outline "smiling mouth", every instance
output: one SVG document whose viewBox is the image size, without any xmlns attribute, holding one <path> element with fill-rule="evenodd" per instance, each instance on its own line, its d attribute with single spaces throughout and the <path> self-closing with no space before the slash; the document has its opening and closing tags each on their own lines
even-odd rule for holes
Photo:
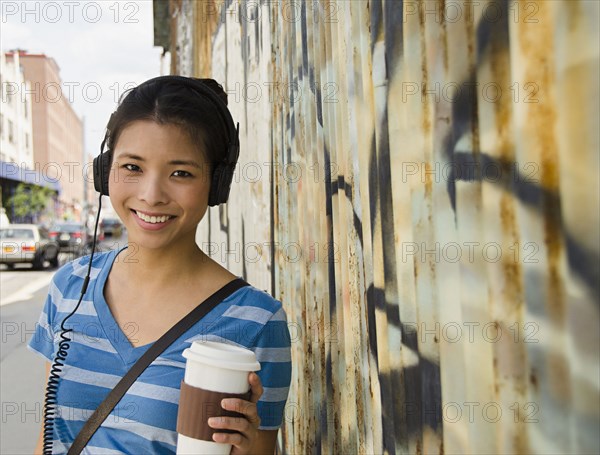
<svg viewBox="0 0 600 455">
<path fill-rule="evenodd" d="M 138 211 L 132 210 L 140 219 L 148 223 L 153 224 L 163 223 L 173 218 L 176 216 L 166 215 L 154 216 L 148 215 Z"/>
</svg>

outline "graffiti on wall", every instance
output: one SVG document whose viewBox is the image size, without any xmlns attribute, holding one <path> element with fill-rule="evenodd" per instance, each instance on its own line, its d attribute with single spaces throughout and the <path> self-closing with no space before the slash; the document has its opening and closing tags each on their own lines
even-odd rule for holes
<svg viewBox="0 0 600 455">
<path fill-rule="evenodd" d="M 323 1 L 170 1 L 172 72 L 218 79 L 229 93 L 229 107 L 240 124 L 242 152 L 229 204 L 210 212 L 208 223 L 199 229 L 199 242 L 213 246 L 215 255 L 228 267 L 281 299 L 288 314 L 294 369 L 280 444 L 284 453 L 448 453 L 599 452 L 598 322 L 599 318 L 598 111 L 599 40 L 597 27 L 598 3 L 591 1 Z"/>
</svg>

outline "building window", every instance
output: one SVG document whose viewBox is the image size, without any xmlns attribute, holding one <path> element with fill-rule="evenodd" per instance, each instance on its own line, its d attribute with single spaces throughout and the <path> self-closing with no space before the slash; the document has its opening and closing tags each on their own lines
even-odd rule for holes
<svg viewBox="0 0 600 455">
<path fill-rule="evenodd" d="M 14 143 L 14 139 L 13 122 L 10 120 L 8 120 L 8 139 L 10 143 Z"/>
<path fill-rule="evenodd" d="M 25 145 L 26 149 L 29 149 L 29 134 L 27 133 L 25 133 Z"/>
<path fill-rule="evenodd" d="M 25 98 L 23 99 L 24 113 L 24 117 L 27 118 L 28 118 L 28 107 L 27 98 Z"/>
<path fill-rule="evenodd" d="M 4 115 L 0 114 L 0 137 L 3 138 L 4 138 Z"/>
</svg>

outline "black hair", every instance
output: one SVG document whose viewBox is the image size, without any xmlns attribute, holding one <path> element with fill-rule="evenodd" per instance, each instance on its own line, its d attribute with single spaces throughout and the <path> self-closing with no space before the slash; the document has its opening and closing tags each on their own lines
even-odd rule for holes
<svg viewBox="0 0 600 455">
<path fill-rule="evenodd" d="M 225 158 L 229 139 L 226 126 L 220 114 L 214 101 L 194 88 L 194 84 L 201 84 L 210 89 L 227 105 L 227 95 L 220 84 L 213 79 L 206 79 L 188 78 L 190 83 L 182 82 L 182 76 L 163 76 L 149 80 L 124 93 L 117 109 L 111 117 L 108 127 L 107 148 L 112 151 L 116 145 L 120 135 L 125 127 L 135 121 L 142 120 L 151 120 L 161 125 L 170 124 L 180 126 L 188 135 L 193 144 L 197 146 L 210 166 L 209 173 L 216 164 Z"/>
</svg>

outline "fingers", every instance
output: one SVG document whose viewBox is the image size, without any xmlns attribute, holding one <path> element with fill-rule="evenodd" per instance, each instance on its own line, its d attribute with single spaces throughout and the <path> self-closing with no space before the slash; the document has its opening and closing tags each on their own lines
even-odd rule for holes
<svg viewBox="0 0 600 455">
<path fill-rule="evenodd" d="M 243 451 L 251 446 L 250 440 L 242 435 L 241 433 L 213 433 L 213 441 L 219 443 L 230 444 Z"/>
<path fill-rule="evenodd" d="M 213 434 L 213 439 L 215 442 L 231 444 L 237 449 L 235 453 L 245 453 L 251 448 L 257 437 L 260 424 L 260 418 L 257 411 L 257 403 L 263 392 L 262 384 L 259 377 L 254 373 L 250 373 L 248 378 L 251 388 L 251 401 L 248 401 L 236 398 L 226 398 L 221 401 L 222 408 L 229 411 L 234 411 L 243 415 L 243 417 L 213 417 L 208 420 L 208 425 L 218 431 Z M 237 433 L 227 433 L 217 432 L 221 429 L 233 430 Z"/>
<path fill-rule="evenodd" d="M 209 419 L 209 425 L 214 428 L 230 429 L 231 430 L 244 432 L 250 425 L 257 428 L 260 424 L 260 419 L 257 412 L 257 407 L 256 403 L 235 398 L 222 399 L 221 404 L 222 408 L 229 411 L 233 411 L 243 415 L 243 417 L 216 417 Z M 214 418 L 215 425 L 212 424 Z"/>
<path fill-rule="evenodd" d="M 212 437 L 215 442 L 231 444 L 239 449 L 244 451 L 251 447 L 257 435 L 260 419 L 257 412 L 256 403 L 251 402 L 239 399 L 224 399 L 221 404 L 224 409 L 241 413 L 245 417 L 214 417 L 209 419 L 208 424 L 217 431 L 221 429 L 233 430 L 237 433 L 227 433 L 215 432 Z"/>
<path fill-rule="evenodd" d="M 259 377 L 256 373 L 252 372 L 249 375 L 249 382 L 251 386 L 251 392 L 252 390 L 251 399 L 252 402 L 257 403 L 259 399 L 263 393 L 263 389 L 262 384 Z"/>
</svg>

